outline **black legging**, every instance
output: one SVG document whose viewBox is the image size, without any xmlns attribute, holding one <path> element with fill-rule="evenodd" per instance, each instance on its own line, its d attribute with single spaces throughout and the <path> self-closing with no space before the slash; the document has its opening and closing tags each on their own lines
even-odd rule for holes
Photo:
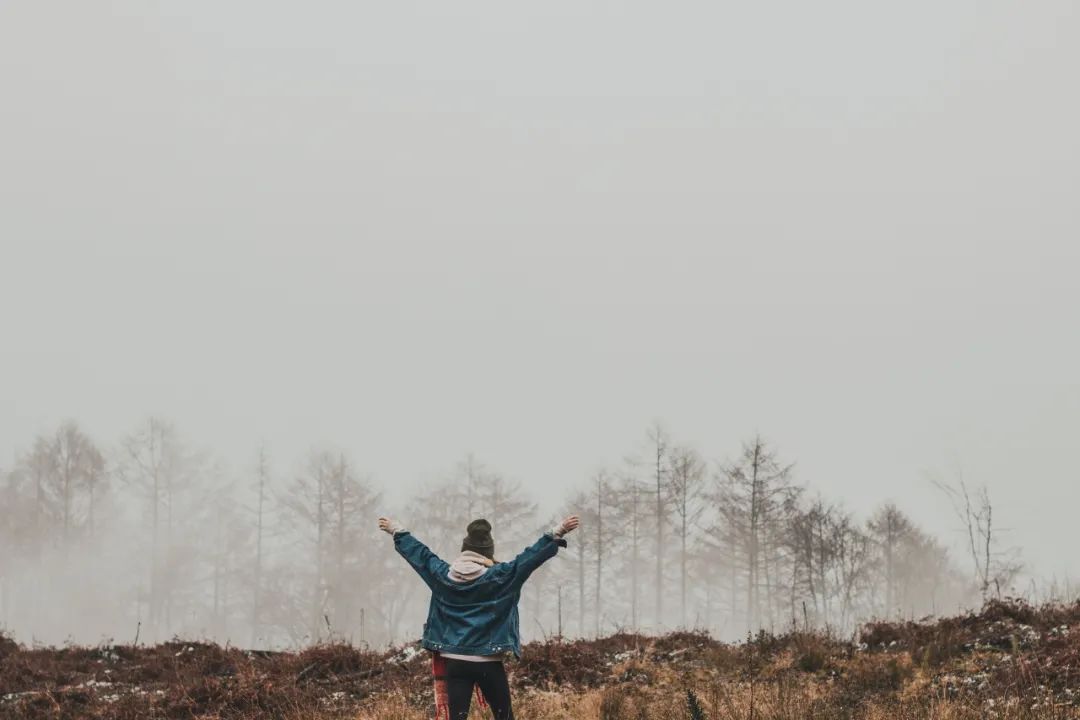
<svg viewBox="0 0 1080 720">
<path fill-rule="evenodd" d="M 501 661 L 475 662 L 446 658 L 447 691 L 448 695 L 450 720 L 466 720 L 469 713 L 474 685 L 478 685 L 496 720 L 513 720 L 510 691 L 505 668 Z"/>
</svg>

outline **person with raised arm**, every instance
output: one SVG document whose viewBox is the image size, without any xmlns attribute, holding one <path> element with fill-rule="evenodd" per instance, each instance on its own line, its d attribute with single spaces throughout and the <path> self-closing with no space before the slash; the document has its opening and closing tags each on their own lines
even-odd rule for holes
<svg viewBox="0 0 1080 720">
<path fill-rule="evenodd" d="M 392 536 L 396 548 L 431 590 L 431 601 L 420 644 L 432 653 L 437 720 L 465 720 L 469 713 L 474 689 L 480 702 L 489 705 L 496 720 L 513 720 L 511 697 L 503 658 L 507 652 L 519 657 L 521 652 L 518 607 L 522 586 L 534 571 L 567 544 L 562 537 L 579 526 L 579 517 L 572 514 L 545 532 L 536 542 L 508 561 L 496 561 L 491 523 L 481 518 L 470 522 L 458 556 L 448 564 L 398 523 L 387 517 L 379 518 L 379 528 Z"/>
</svg>

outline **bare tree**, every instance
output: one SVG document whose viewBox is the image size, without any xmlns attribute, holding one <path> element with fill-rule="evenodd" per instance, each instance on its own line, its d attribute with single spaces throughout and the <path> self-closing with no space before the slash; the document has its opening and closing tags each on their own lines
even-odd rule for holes
<svg viewBox="0 0 1080 720">
<path fill-rule="evenodd" d="M 368 520 L 374 513 L 381 497 L 373 489 L 369 479 L 358 474 L 344 454 L 339 454 L 334 473 L 330 499 L 334 509 L 334 573 L 330 583 L 333 616 L 340 631 L 351 633 L 351 639 L 364 634 L 365 609 L 370 601 L 369 588 L 363 589 L 367 575 L 366 568 L 370 562 L 376 529 Z"/>
<path fill-rule="evenodd" d="M 771 592 L 780 557 L 773 552 L 781 547 L 781 534 L 795 508 L 801 490 L 791 483 L 792 465 L 780 463 L 775 452 L 770 449 L 762 437 L 758 436 L 744 447 L 739 460 L 723 466 L 722 471 L 728 481 L 723 485 L 729 494 L 723 499 L 740 531 L 737 541 L 744 554 L 746 602 L 745 626 L 749 632 L 764 627 L 762 600 L 766 601 L 769 624 L 773 623 L 774 598 Z"/>
<path fill-rule="evenodd" d="M 867 526 L 871 537 L 879 548 L 883 561 L 882 569 L 883 577 L 884 601 L 883 606 L 885 615 L 890 615 L 897 610 L 895 598 L 896 598 L 897 577 L 896 569 L 897 557 L 901 550 L 901 544 L 907 541 L 914 531 L 913 523 L 892 503 L 886 503 L 870 519 Z"/>
<path fill-rule="evenodd" d="M 655 514 L 654 519 L 656 536 L 655 549 L 655 574 L 654 579 L 655 591 L 654 616 L 657 630 L 664 626 L 663 600 L 664 592 L 664 528 L 667 522 L 668 508 L 666 501 L 668 494 L 665 489 L 668 476 L 668 456 L 670 440 L 662 424 L 658 420 L 646 431 L 649 444 L 653 478 L 655 482 Z"/>
<path fill-rule="evenodd" d="M 565 632 L 581 637 L 590 636 L 590 619 L 601 599 L 591 581 L 595 579 L 597 538 L 595 533 L 596 503 L 594 476 L 585 486 L 574 491 L 560 507 L 556 515 L 579 514 L 583 528 L 589 528 L 589 532 L 576 533 L 566 553 L 560 553 L 555 562 L 545 564 L 538 572 L 544 591 L 533 588 L 534 592 L 544 592 L 548 603 L 541 603 L 538 596 L 531 612 L 533 622 L 559 636 Z M 530 578 L 530 584 L 536 581 Z"/>
<path fill-rule="evenodd" d="M 583 637 L 587 635 L 586 631 L 587 585 L 587 573 L 589 542 L 585 539 L 587 535 L 582 534 L 577 545 L 577 556 L 576 567 L 577 575 L 576 582 L 578 590 L 578 634 Z M 571 502 L 571 506 L 588 507 L 588 497 L 583 493 L 579 493 Z"/>
<path fill-rule="evenodd" d="M 176 583 L 176 576 L 168 570 L 175 558 L 173 543 L 173 513 L 176 502 L 176 490 L 183 486 L 191 470 L 189 457 L 179 441 L 175 430 L 170 423 L 151 416 L 123 441 L 124 459 L 120 472 L 123 480 L 142 502 L 147 512 L 149 525 L 149 547 L 147 567 L 149 578 L 149 588 L 146 599 L 149 611 L 149 629 L 152 638 L 171 633 L 172 590 Z"/>
<path fill-rule="evenodd" d="M 323 615 L 326 607 L 328 542 L 331 506 L 329 500 L 331 479 L 334 469 L 334 457 L 328 452 L 311 452 L 303 472 L 299 473 L 278 501 L 279 508 L 285 512 L 284 520 L 304 539 L 311 559 L 297 575 L 307 578 L 307 598 L 306 625 L 309 640 L 314 641 L 321 639 L 324 626 Z"/>
<path fill-rule="evenodd" d="M 251 632 L 251 647 L 255 648 L 258 641 L 260 629 L 262 597 L 263 553 L 266 506 L 266 502 L 270 488 L 270 473 L 266 449 L 263 445 L 259 450 L 257 460 L 255 482 L 255 552 L 252 585 Z"/>
<path fill-rule="evenodd" d="M 792 622 L 801 621 L 809 626 L 847 631 L 853 628 L 853 614 L 857 611 L 867 611 L 876 599 L 868 590 L 871 586 L 870 567 L 882 565 L 872 556 L 870 536 L 863 532 L 851 514 L 821 498 L 817 498 L 792 516 L 788 533 L 790 543 L 792 579 L 790 589 Z M 892 544 L 894 557 L 898 552 L 895 540 Z"/>
<path fill-rule="evenodd" d="M 709 519 L 703 535 L 703 545 L 709 561 L 706 566 L 710 583 L 715 582 L 722 593 L 725 588 L 728 621 L 724 624 L 734 629 L 740 616 L 740 577 L 747 573 L 745 545 L 748 529 L 738 482 L 740 475 L 728 471 L 729 467 L 721 466 L 713 476 L 713 483 L 706 493 L 706 499 L 709 505 Z"/>
<path fill-rule="evenodd" d="M 836 525 L 835 542 L 836 571 L 841 605 L 838 626 L 845 631 L 851 627 L 855 610 L 859 604 L 861 595 L 868 592 L 870 569 L 872 560 L 871 541 L 850 515 L 844 514 Z"/>
<path fill-rule="evenodd" d="M 621 473 L 615 493 L 614 513 L 616 522 L 625 529 L 624 534 L 627 551 L 621 564 L 624 576 L 628 578 L 630 626 L 633 631 L 638 631 L 640 619 L 640 574 L 642 558 L 645 524 L 645 514 L 644 489 L 633 471 Z"/>
<path fill-rule="evenodd" d="M 351 462 L 341 453 L 317 450 L 310 455 L 304 471 L 298 475 L 279 500 L 280 508 L 286 512 L 286 522 L 305 539 L 310 559 L 294 567 L 294 574 L 305 579 L 307 587 L 307 633 L 312 640 L 319 640 L 333 633 L 336 638 L 352 632 L 353 638 L 360 629 L 362 610 L 370 599 L 364 571 L 376 531 L 368 521 L 374 512 L 380 497 L 372 489 L 369 481 L 356 473 Z"/>
<path fill-rule="evenodd" d="M 594 619 L 594 633 L 598 638 L 601 632 L 601 624 L 603 597 L 603 574 L 604 552 L 607 545 L 605 531 L 611 534 L 609 529 L 605 527 L 604 518 L 609 514 L 613 501 L 611 484 L 606 470 L 599 470 L 594 474 L 592 482 L 593 498 L 592 496 L 593 516 L 587 520 L 594 526 L 595 586 Z"/>
<path fill-rule="evenodd" d="M 55 457 L 51 450 L 49 440 L 44 437 L 38 437 L 34 443 L 33 450 L 24 458 L 23 463 L 34 484 L 33 519 L 34 529 L 39 538 L 38 549 L 39 554 L 44 540 L 49 534 L 51 524 L 53 523 L 56 503 L 49 493 L 49 483 L 55 472 Z"/>
<path fill-rule="evenodd" d="M 55 494 L 60 501 L 62 524 L 62 540 L 65 547 L 70 544 L 75 527 L 80 523 L 77 494 L 85 489 L 88 499 L 87 517 L 92 524 L 93 489 L 96 482 L 100 480 L 104 467 L 104 460 L 101 453 L 73 421 L 68 421 L 58 429 L 49 445 L 49 449 L 53 457 L 51 464 L 56 485 Z"/>
<path fill-rule="evenodd" d="M 240 592 L 251 580 L 250 562 L 254 528 L 248 523 L 238 498 L 238 483 L 229 476 L 219 462 L 207 468 L 208 480 L 207 496 L 209 512 L 205 517 L 202 531 L 188 545 L 187 562 L 202 555 L 209 566 L 209 575 L 211 579 L 211 592 L 206 612 L 209 616 L 209 624 L 216 637 L 230 637 L 234 617 L 246 618 L 247 595 Z M 189 613 L 200 605 L 201 599 L 196 592 L 189 602 Z M 194 589 L 189 581 L 188 589 Z"/>
<path fill-rule="evenodd" d="M 670 505 L 674 510 L 677 522 L 680 546 L 680 624 L 683 628 L 687 627 L 687 608 L 689 545 L 690 534 L 696 525 L 705 508 L 703 504 L 707 468 L 704 461 L 696 450 L 686 447 L 679 447 L 671 451 L 669 463 L 669 485 Z"/>
<path fill-rule="evenodd" d="M 963 478 L 962 473 L 958 472 L 956 481 L 952 483 L 936 477 L 932 478 L 933 484 L 947 496 L 957 517 L 962 523 L 974 569 L 974 575 L 983 603 L 989 598 L 992 591 L 995 596 L 1000 596 L 1002 586 L 1010 584 L 1022 569 L 1016 548 L 999 548 L 998 532 L 994 522 L 993 507 L 987 487 L 983 485 L 972 491 Z"/>
<path fill-rule="evenodd" d="M 812 602 L 814 622 L 819 623 L 828 617 L 829 592 L 827 586 L 827 570 L 832 560 L 831 533 L 830 529 L 832 508 L 826 505 L 821 499 L 817 499 L 805 509 L 797 511 L 791 519 L 788 531 L 788 539 L 792 556 L 792 578 L 790 588 L 790 608 L 793 622 L 798 619 L 796 604 L 800 598 L 805 608 L 806 596 Z M 804 622 L 808 620 L 808 612 L 803 610 Z"/>
<path fill-rule="evenodd" d="M 0 625 L 11 627 L 15 609 L 14 604 L 21 594 L 16 592 L 19 581 L 25 581 L 24 573 L 29 569 L 40 567 L 40 537 L 34 513 L 35 505 L 35 494 L 28 487 L 32 482 L 29 471 L 22 465 L 14 468 L 9 472 L 0 472 L 0 544 L 6 550 L 0 554 Z M 34 596 L 29 590 L 25 595 Z"/>
</svg>

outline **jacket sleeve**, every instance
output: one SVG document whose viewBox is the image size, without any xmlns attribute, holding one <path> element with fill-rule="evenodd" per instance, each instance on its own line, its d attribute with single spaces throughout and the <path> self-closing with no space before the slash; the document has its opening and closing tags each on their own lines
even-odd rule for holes
<svg viewBox="0 0 1080 720">
<path fill-rule="evenodd" d="M 436 577 L 445 576 L 450 567 L 425 545 L 417 539 L 408 531 L 402 531 L 394 534 L 395 549 L 413 568 L 430 588 L 435 589 L 434 581 Z"/>
<path fill-rule="evenodd" d="M 524 550 L 510 562 L 513 582 L 519 586 L 525 582 L 531 574 L 545 562 L 556 555 L 560 547 L 566 547 L 567 543 L 564 539 L 555 537 L 552 533 L 548 532 L 541 536 L 539 540 Z"/>
</svg>

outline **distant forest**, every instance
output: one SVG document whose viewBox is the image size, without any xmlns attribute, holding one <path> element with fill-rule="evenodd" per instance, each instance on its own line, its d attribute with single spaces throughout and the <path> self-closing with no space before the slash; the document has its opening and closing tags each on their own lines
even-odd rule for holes
<svg viewBox="0 0 1080 720">
<path fill-rule="evenodd" d="M 427 604 L 427 590 L 376 528 L 376 517 L 387 512 L 378 487 L 347 454 L 318 450 L 290 466 L 275 461 L 270 449 L 254 450 L 243 472 L 226 472 L 212 453 L 190 447 L 171 423 L 150 417 L 113 445 L 101 446 L 72 421 L 36 438 L 12 468 L 0 470 L 0 624 L 23 642 L 159 641 L 175 636 L 212 639 L 246 647 L 301 646 L 333 639 L 376 646 L 418 638 Z M 760 436 L 733 446 L 729 461 L 709 463 L 697 449 L 677 442 L 659 422 L 648 428 L 621 463 L 594 473 L 562 502 L 564 512 L 582 515 L 582 528 L 569 537 L 569 547 L 531 579 L 521 600 L 521 630 L 526 638 L 603 635 L 622 630 L 700 629 L 732 640 L 757 632 L 813 627 L 846 634 L 867 618 L 908 618 L 949 612 L 1006 592 L 1020 569 L 1015 549 L 999 547 L 989 493 L 959 482 L 938 484 L 965 531 L 963 551 L 953 556 L 899 507 L 886 503 L 864 519 L 813 492 L 796 474 L 792 462 Z M 493 522 L 498 560 L 510 557 L 535 539 L 557 516 L 541 517 L 533 495 L 471 454 L 448 466 L 445 480 L 429 487 L 392 514 L 444 558 L 456 554 L 468 520 L 483 516 Z"/>
</svg>

